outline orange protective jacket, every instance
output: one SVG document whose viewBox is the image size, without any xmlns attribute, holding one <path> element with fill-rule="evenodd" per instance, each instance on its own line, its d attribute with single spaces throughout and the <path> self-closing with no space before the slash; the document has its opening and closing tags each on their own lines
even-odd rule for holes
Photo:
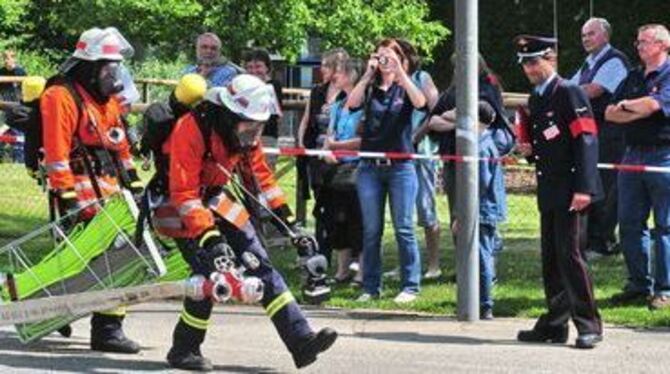
<svg viewBox="0 0 670 374">
<path fill-rule="evenodd" d="M 249 220 L 249 214 L 242 204 L 235 201 L 233 197 L 226 193 L 221 193 L 203 202 L 203 193 L 207 187 L 216 187 L 226 185 L 239 162 L 243 159 L 241 154 L 231 154 L 215 131 L 209 135 L 211 157 L 206 158 L 205 140 L 193 115 L 189 113 L 178 120 L 164 149 L 170 154 L 169 184 L 171 205 L 177 210 L 186 231 L 184 236 L 194 238 L 200 235 L 207 229 L 214 226 L 214 213 L 236 226 L 241 228 Z M 248 153 L 250 170 L 258 182 L 261 194 L 260 199 L 265 201 L 272 210 L 286 203 L 285 196 L 274 178 L 273 172 L 266 162 L 260 143 L 258 142 Z"/>
<path fill-rule="evenodd" d="M 116 97 L 112 97 L 106 104 L 98 104 L 82 87 L 75 83 L 74 87 L 82 98 L 83 113 L 79 113 L 80 109 L 66 87 L 62 85 L 55 85 L 48 88 L 43 94 L 40 100 L 40 106 L 43 128 L 43 144 L 45 155 L 45 162 L 50 188 L 57 190 L 70 190 L 75 189 L 80 200 L 88 200 L 92 191 L 91 183 L 87 175 L 74 175 L 72 165 L 72 154 L 78 144 L 85 146 L 104 148 L 115 154 L 118 159 L 126 170 L 134 169 L 124 125 L 121 119 L 122 107 Z M 114 178 L 101 177 L 98 181 L 103 192 L 112 192 L 119 189 Z"/>
</svg>

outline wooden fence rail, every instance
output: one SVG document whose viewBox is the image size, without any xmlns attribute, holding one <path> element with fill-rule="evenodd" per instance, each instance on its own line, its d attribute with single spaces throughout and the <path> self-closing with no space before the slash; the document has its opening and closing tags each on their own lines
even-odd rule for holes
<svg viewBox="0 0 670 374">
<path fill-rule="evenodd" d="M 172 79 L 142 78 L 136 78 L 134 81 L 140 88 L 142 95 L 142 102 L 133 105 L 131 111 L 136 112 L 140 112 L 144 111 L 150 102 L 149 89 L 150 85 L 165 86 L 176 86 L 179 81 Z M 283 88 L 283 94 L 284 98 L 283 102 L 285 110 L 304 110 L 306 104 L 310 93 L 310 89 L 294 88 Z M 503 97 L 504 105 L 509 108 L 513 108 L 527 105 L 528 95 L 522 93 L 504 92 Z M 0 76 L 0 83 L 20 83 L 27 77 L 5 76 Z M 0 101 L 0 110 L 6 109 L 12 103 Z"/>
</svg>

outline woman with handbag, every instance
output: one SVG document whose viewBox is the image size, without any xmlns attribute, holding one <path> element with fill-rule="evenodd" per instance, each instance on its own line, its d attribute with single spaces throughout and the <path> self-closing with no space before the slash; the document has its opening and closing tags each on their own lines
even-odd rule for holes
<svg viewBox="0 0 670 374">
<path fill-rule="evenodd" d="M 358 263 L 358 259 L 362 245 L 362 228 L 361 209 L 356 188 L 356 173 L 359 157 L 346 156 L 339 158 L 326 158 L 325 162 L 331 166 L 330 170 L 326 173 L 324 186 L 321 193 L 324 198 L 324 214 L 327 219 L 326 228 L 332 249 L 338 251 L 338 267 L 334 278 L 337 283 L 344 283 L 350 279 L 349 272 L 350 265 Z M 333 85 L 341 91 L 332 107 L 328 135 L 324 144 L 324 149 L 337 150 L 353 150 L 360 148 L 360 138 L 357 133 L 358 127 L 363 115 L 363 111 L 352 112 L 345 106 L 347 98 L 358 78 L 358 72 L 354 61 L 350 60 L 337 67 L 333 79 Z M 361 283 L 360 270 L 353 282 Z"/>
<path fill-rule="evenodd" d="M 323 148 L 330 120 L 331 107 L 335 101 L 340 92 L 334 85 L 332 81 L 336 67 L 349 59 L 348 53 L 343 48 L 336 48 L 324 53 L 322 57 L 320 72 L 322 77 L 322 83 L 315 86 L 310 92 L 310 98 L 299 126 L 297 139 L 298 147 L 312 149 Z M 319 195 L 323 185 L 325 166 L 323 161 L 317 158 L 310 157 L 308 158 L 299 158 L 297 166 L 300 174 L 307 179 L 309 188 L 311 188 L 315 201 L 315 206 L 313 213 L 315 220 L 315 236 L 319 246 L 319 250 L 331 263 L 331 246 L 327 237 L 322 216 L 322 210 L 318 200 L 322 199 Z M 304 189 L 304 185 L 297 186 L 307 195 L 308 191 Z"/>
</svg>

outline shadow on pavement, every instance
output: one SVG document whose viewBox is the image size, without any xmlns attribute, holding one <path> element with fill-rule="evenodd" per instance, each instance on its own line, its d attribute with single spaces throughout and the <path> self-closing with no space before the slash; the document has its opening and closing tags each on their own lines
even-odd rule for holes
<svg viewBox="0 0 670 374">
<path fill-rule="evenodd" d="M 440 335 L 422 334 L 414 332 L 361 332 L 351 335 L 354 337 L 360 338 L 380 340 L 402 342 L 422 343 L 427 344 L 447 344 L 472 345 L 493 344 L 497 342 L 490 339 L 484 339 L 461 336 Z"/>
<path fill-rule="evenodd" d="M 414 332 L 362 332 L 353 334 L 342 334 L 342 336 L 347 336 L 355 338 L 371 339 L 396 342 L 432 344 L 474 345 L 506 345 L 510 346 L 531 345 L 535 345 L 547 347 L 564 348 L 567 346 L 561 344 L 525 343 L 521 343 L 514 339 L 485 339 L 463 336 L 422 334 Z"/>
<path fill-rule="evenodd" d="M 89 344 L 88 339 L 82 340 L 83 339 L 73 338 L 70 339 L 62 338 L 55 340 L 47 337 L 31 343 L 25 344 L 20 341 L 18 336 L 15 332 L 2 331 L 0 334 L 0 351 L 28 351 L 33 352 L 64 353 L 74 353 L 89 350 Z"/>
<path fill-rule="evenodd" d="M 214 370 L 223 372 L 232 373 L 248 373 L 271 374 L 278 374 L 282 372 L 276 370 L 276 369 L 264 367 L 247 366 L 231 365 L 214 365 Z"/>
<path fill-rule="evenodd" d="M 22 369 L 31 369 L 43 371 L 96 372 L 112 370 L 116 372 L 139 371 L 159 371 L 167 369 L 167 364 L 164 362 L 155 362 L 144 360 L 131 360 L 105 356 L 87 351 L 80 351 L 81 354 L 73 354 L 53 356 L 32 355 L 25 351 L 20 354 L 10 354 L 0 353 L 0 362 L 2 366 L 11 368 Z"/>
</svg>

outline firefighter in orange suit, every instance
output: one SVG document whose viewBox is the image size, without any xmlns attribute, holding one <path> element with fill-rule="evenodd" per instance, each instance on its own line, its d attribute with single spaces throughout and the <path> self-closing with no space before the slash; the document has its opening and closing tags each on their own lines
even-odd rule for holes
<svg viewBox="0 0 670 374">
<path fill-rule="evenodd" d="M 121 34 L 114 28 L 92 28 L 82 34 L 71 57 L 61 66 L 59 75 L 49 83 L 40 100 L 40 110 L 42 118 L 44 158 L 51 194 L 56 199 L 60 215 L 74 213 L 81 220 L 90 220 L 97 212 L 95 201 L 120 190 L 119 182 L 134 193 L 141 193 L 142 186 L 132 162 L 124 124 L 121 117 L 122 107 L 115 94 L 123 88 L 120 78 L 119 64 L 126 57 L 132 55 L 132 48 Z M 99 351 L 125 353 L 139 353 L 139 345 L 126 337 L 122 330 L 122 321 L 126 311 L 119 309 L 93 314 L 91 322 L 91 349 Z"/>
<path fill-rule="evenodd" d="M 226 257 L 226 249 L 231 248 L 247 269 L 247 273 L 262 280 L 265 291 L 261 302 L 287 348 L 292 354 L 296 367 L 301 368 L 315 361 L 317 355 L 330 347 L 338 334 L 327 327 L 315 333 L 309 324 L 282 277 L 273 266 L 252 225 L 249 211 L 229 193 L 225 187 L 234 173 L 239 174 L 244 185 L 250 180 L 256 181 L 261 200 L 280 217 L 287 219 L 290 214 L 285 198 L 265 160 L 258 138 L 263 124 L 277 109 L 277 102 L 272 86 L 251 75 L 243 74 L 235 77 L 228 87 L 211 88 L 205 95 L 205 99 L 195 109 L 178 120 L 166 145 L 169 156 L 169 189 L 170 203 L 178 214 L 180 220 L 168 219 L 154 220 L 154 225 L 159 231 L 169 229 L 182 238 L 177 241 L 182 254 L 195 273 L 207 276 L 217 269 L 217 261 Z M 206 371 L 212 369 L 212 363 L 201 355 L 200 346 L 204 340 L 212 309 L 211 300 L 196 301 L 187 298 L 173 334 L 173 345 L 167 357 L 170 366 L 185 369 Z M 161 223 L 169 225 L 177 223 L 177 227 L 161 227 Z M 254 259 L 255 264 L 247 264 L 248 258 Z"/>
</svg>

